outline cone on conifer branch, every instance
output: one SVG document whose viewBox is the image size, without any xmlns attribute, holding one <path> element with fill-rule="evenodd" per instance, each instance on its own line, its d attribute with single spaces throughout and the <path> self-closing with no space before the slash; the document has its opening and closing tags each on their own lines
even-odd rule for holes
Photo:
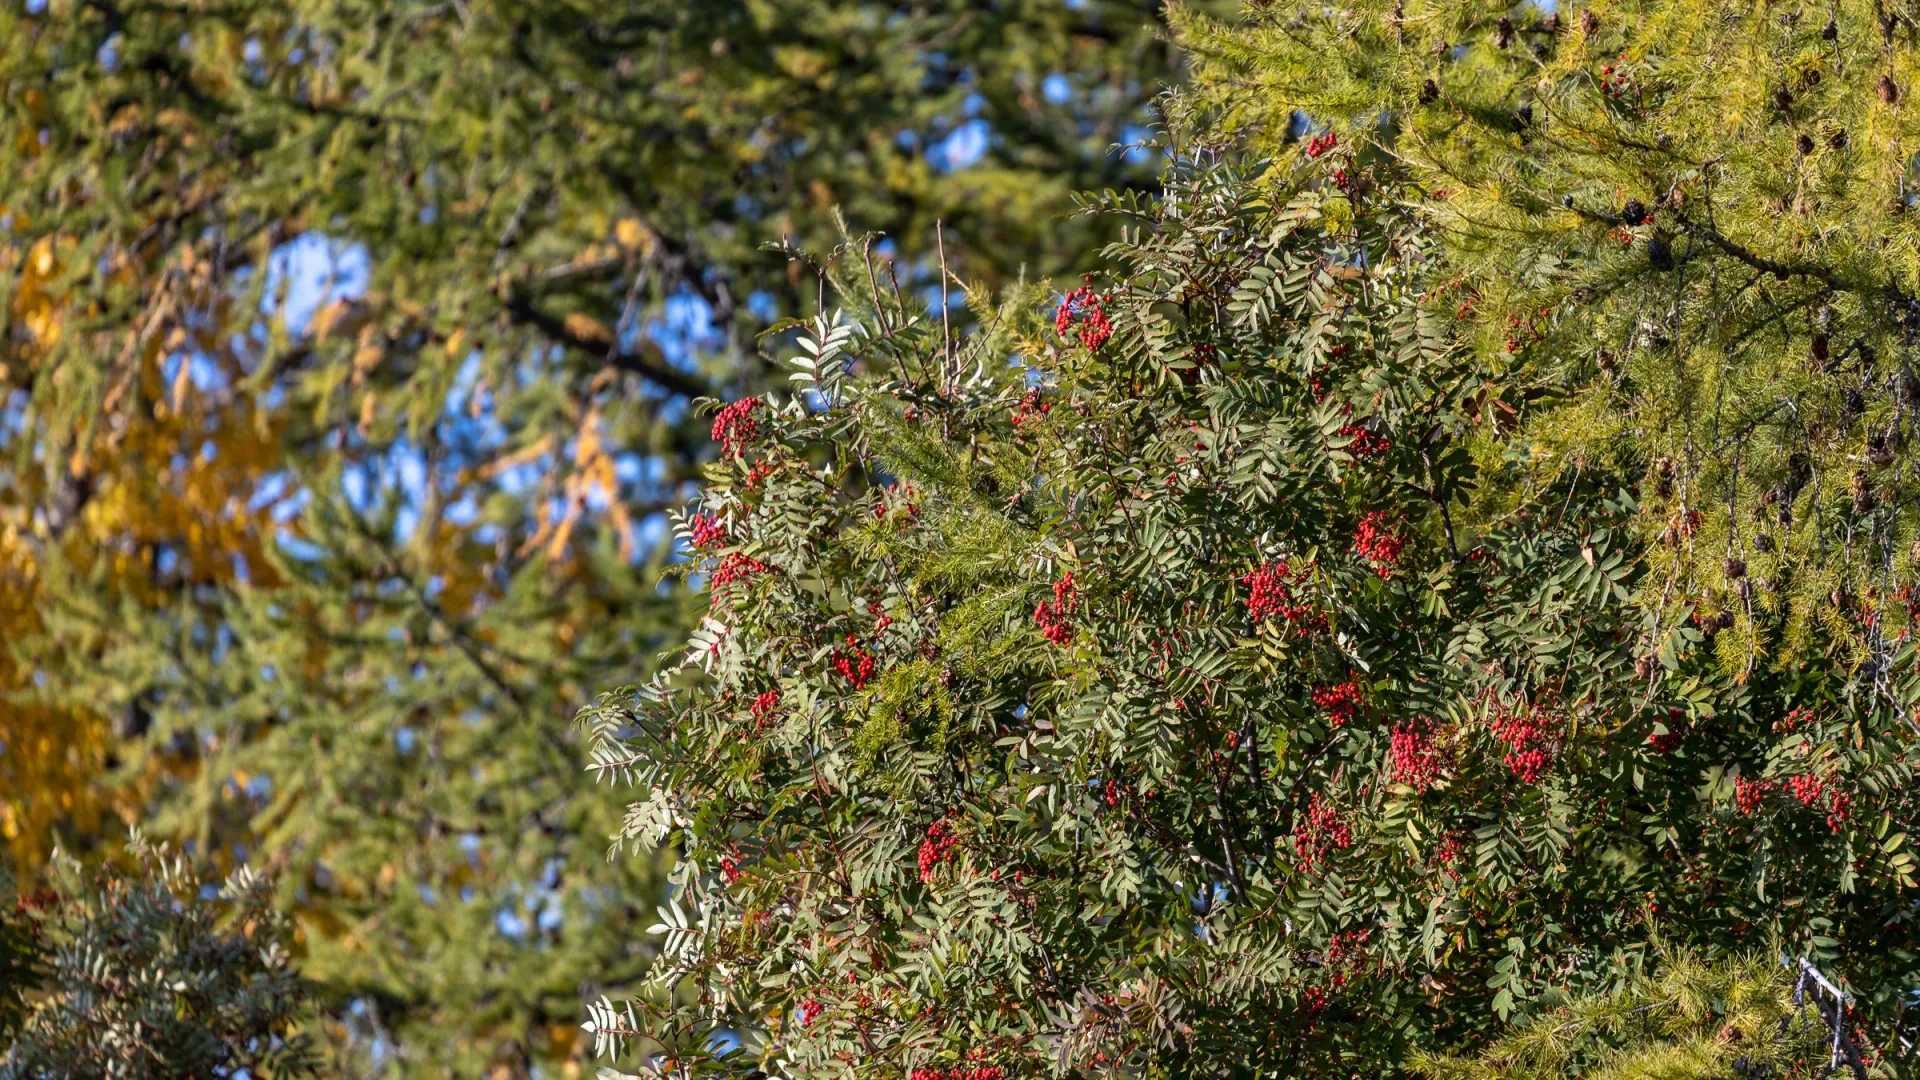
<svg viewBox="0 0 1920 1080">
<path fill-rule="evenodd" d="M 1672 270 L 1675 264 L 1669 240 L 1665 235 L 1658 233 L 1649 240 L 1648 247 L 1648 256 L 1650 264 L 1659 270 L 1665 271 Z"/>
</svg>

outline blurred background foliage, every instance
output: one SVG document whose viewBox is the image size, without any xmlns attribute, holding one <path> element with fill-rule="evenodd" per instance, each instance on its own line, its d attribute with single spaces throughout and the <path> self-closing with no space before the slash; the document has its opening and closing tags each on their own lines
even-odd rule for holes
<svg viewBox="0 0 1920 1080">
<path fill-rule="evenodd" d="M 661 867 L 603 857 L 619 811 L 580 779 L 581 752 L 565 721 L 594 688 L 641 679 L 694 613 L 657 572 L 676 555 L 665 519 L 712 451 L 692 399 L 735 396 L 770 383 L 752 338 L 779 317 L 811 312 L 817 281 L 767 243 L 831 244 L 834 210 L 883 235 L 872 250 L 899 289 L 939 304 L 935 222 L 954 272 L 980 284 L 1082 271 L 1107 226 L 1067 215 L 1073 190 L 1151 186 L 1151 99 L 1182 73 L 1152 0 L 1013 3 L 750 0 L 746 3 L 244 0 L 216 5 L 25 0 L 0 11 L 0 689 L 0 836 L 16 873 L 35 875 L 54 843 L 107 857 L 131 821 L 219 869 L 245 860 L 274 873 L 305 972 L 320 984 L 323 1043 L 348 1074 L 530 1076 L 543 1062 L 577 1070 L 580 1002 L 636 982 L 649 960 L 637 919 L 662 888 Z"/>
</svg>

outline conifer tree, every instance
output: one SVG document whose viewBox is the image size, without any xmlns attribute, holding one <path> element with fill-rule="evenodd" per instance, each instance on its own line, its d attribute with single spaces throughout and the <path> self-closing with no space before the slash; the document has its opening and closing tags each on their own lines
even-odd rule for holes
<svg viewBox="0 0 1920 1080">
<path fill-rule="evenodd" d="M 137 816 L 211 860 L 270 863 L 333 1016 L 398 1073 L 529 1069 L 575 1053 L 581 981 L 619 991 L 648 964 L 627 898 L 655 893 L 650 866 L 602 860 L 612 811 L 578 796 L 579 751 L 563 720 L 594 688 L 646 675 L 653 655 L 687 626 L 683 598 L 655 590 L 663 509 L 678 502 L 711 448 L 688 397 L 758 388 L 767 376 L 746 342 L 774 315 L 812 309 L 815 279 L 761 244 L 829 236 L 836 203 L 896 236 L 874 252 L 909 298 L 925 287 L 935 220 L 952 263 L 986 280 L 1075 265 L 1103 234 L 1058 220 L 1075 188 L 1151 184 L 1152 166 L 1115 151 L 1174 62 L 1149 4 L 1013 5 L 849 3 L 259 3 L 171 6 L 50 0 L 0 11 L 0 246 L 5 272 L 0 552 L 0 832 L 23 867 L 39 862 L 56 825 L 77 848 Z M 299 285 L 332 257 L 339 282 Z"/>
<path fill-rule="evenodd" d="M 1200 56 L 1211 99 L 1284 142 L 1307 125 L 1359 153 L 1384 153 L 1409 166 L 1432 203 L 1460 281 L 1448 283 L 1489 366 L 1555 408 L 1538 410 L 1526 447 L 1540 480 L 1620 460 L 1645 474 L 1640 532 L 1664 587 L 1644 594 L 1665 625 L 1692 618 L 1735 675 L 1837 646 L 1861 671 L 1860 687 L 1912 711 L 1914 695 L 1884 677 L 1913 624 L 1919 558 L 1913 425 L 1920 384 L 1913 356 L 1917 233 L 1912 214 L 1916 13 L 1878 0 L 1812 6 L 1651 0 L 1534 6 L 1435 0 L 1366 0 L 1336 8 L 1264 2 L 1233 28 L 1185 12 L 1179 37 Z"/>
<path fill-rule="evenodd" d="M 1845 695 L 1846 671 L 1820 667 L 1733 681 L 1698 631 L 1649 616 L 1635 473 L 1605 459 L 1541 479 L 1527 457 L 1528 389 L 1472 346 L 1436 212 L 1388 156 L 1353 154 L 1327 133 L 1275 161 L 1246 160 L 1219 136 L 1176 125 L 1162 197 L 1093 200 L 1131 224 L 1102 276 L 1065 293 L 1016 289 L 969 334 L 891 304 L 851 240 L 835 265 L 842 315 L 809 320 L 792 363 L 795 394 L 735 400 L 713 420 L 724 454 L 683 528 L 711 603 L 678 668 L 583 712 L 600 774 L 638 787 L 622 833 L 633 846 L 672 845 L 677 857 L 652 992 L 590 1010 L 597 1050 L 674 1075 L 900 1076 L 962 1080 L 1038 1075 L 1260 1076 L 1390 1071 L 1416 1051 L 1458 1050 L 1572 995 L 1619 991 L 1659 920 L 1678 946 L 1743 950 L 1772 934 L 1796 955 L 1844 956 L 1864 1007 L 1891 1017 L 1912 977 L 1911 898 L 1912 732 L 1882 701 Z"/>
<path fill-rule="evenodd" d="M 1743 1080 L 1830 1074 L 1839 1056 L 1860 1080 L 1869 1066 L 1844 1017 L 1821 1003 L 1814 973 L 1782 965 L 1777 958 L 1754 954 L 1709 961 L 1684 950 L 1660 951 L 1656 970 L 1631 976 L 1612 992 L 1583 995 L 1539 1014 L 1470 1057 L 1419 1056 L 1412 1063 L 1412 1071 L 1431 1080 L 1490 1080 L 1583 1076 L 1621 1080 L 1737 1077 Z M 1833 1039 L 1835 1021 L 1843 1025 L 1840 1039 Z"/>
</svg>

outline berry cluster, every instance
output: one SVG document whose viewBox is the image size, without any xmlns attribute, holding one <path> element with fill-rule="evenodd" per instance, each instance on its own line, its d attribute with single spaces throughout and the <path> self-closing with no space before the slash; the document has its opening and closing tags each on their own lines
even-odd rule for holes
<svg viewBox="0 0 1920 1080">
<path fill-rule="evenodd" d="M 1077 594 L 1072 573 L 1068 572 L 1053 588 L 1054 596 L 1053 601 L 1043 601 L 1036 606 L 1033 619 L 1041 627 L 1043 638 L 1057 645 L 1064 646 L 1071 644 L 1074 634 L 1074 628 L 1068 620 L 1077 608 Z"/>
<path fill-rule="evenodd" d="M 1069 336 L 1070 330 L 1088 350 L 1098 350 L 1112 335 L 1112 327 L 1102 304 L 1111 298 L 1106 295 L 1094 293 L 1090 287 L 1084 285 L 1067 294 L 1056 313 L 1055 321 L 1056 331 L 1063 337 Z"/>
<path fill-rule="evenodd" d="M 1817 808 L 1824 799 L 1826 806 L 1826 822 L 1830 830 L 1839 831 L 1851 809 L 1852 796 L 1838 786 L 1828 787 L 1820 777 L 1810 774 L 1803 774 L 1788 778 L 1787 787 L 1790 794 L 1805 806 Z"/>
<path fill-rule="evenodd" d="M 695 514 L 689 523 L 694 547 L 702 549 L 721 545 L 726 541 L 728 534 L 725 525 L 711 514 Z"/>
<path fill-rule="evenodd" d="M 1818 802 L 1824 793 L 1824 783 L 1819 777 L 1811 774 L 1803 774 L 1790 777 L 1787 782 L 1787 787 L 1791 795 L 1804 805 L 1811 806 Z"/>
<path fill-rule="evenodd" d="M 919 875 L 923 883 L 931 884 L 935 878 L 938 866 L 952 860 L 954 848 L 958 845 L 960 837 L 948 820 L 942 819 L 930 824 L 918 852 L 918 863 Z"/>
<path fill-rule="evenodd" d="M 720 444 L 724 456 L 733 457 L 739 455 L 750 442 L 758 436 L 760 430 L 758 422 L 751 415 L 757 401 L 752 398 L 744 398 L 723 408 L 716 417 L 710 433 L 712 440 Z"/>
<path fill-rule="evenodd" d="M 1045 415 L 1050 411 L 1051 403 L 1043 399 L 1037 389 L 1030 389 L 1023 395 L 1011 416 L 1011 423 L 1017 430 L 1025 423 Z M 1065 333 L 1064 329 L 1060 332 Z"/>
<path fill-rule="evenodd" d="M 1000 1066 L 975 1065 L 973 1066 L 958 1066 L 942 1070 L 930 1067 L 922 1067 L 911 1070 L 908 1080 L 1004 1080 L 1004 1071 Z"/>
<path fill-rule="evenodd" d="M 1405 540 L 1393 532 L 1386 513 L 1375 511 L 1364 516 L 1356 531 L 1353 549 L 1382 580 L 1390 580 L 1397 566 Z"/>
<path fill-rule="evenodd" d="M 1309 694 L 1313 703 L 1325 711 L 1332 726 L 1336 728 L 1344 726 L 1352 720 L 1360 705 L 1360 689 L 1351 679 L 1341 683 L 1313 689 Z"/>
<path fill-rule="evenodd" d="M 757 730 L 764 730 L 770 725 L 779 705 L 780 691 L 776 688 L 758 694 L 753 701 L 750 711 L 757 723 Z"/>
<path fill-rule="evenodd" d="M 1341 820 L 1337 810 L 1323 803 L 1317 792 L 1311 798 L 1302 822 L 1295 829 L 1293 837 L 1300 870 L 1311 871 L 1321 863 L 1328 852 L 1352 847 L 1353 839 L 1350 827 Z"/>
<path fill-rule="evenodd" d="M 1392 775 L 1395 782 L 1411 788 L 1417 794 L 1424 794 L 1438 780 L 1447 763 L 1445 752 L 1437 743 L 1431 720 L 1425 717 L 1417 717 L 1406 724 L 1396 726 L 1391 733 L 1390 752 Z"/>
<path fill-rule="evenodd" d="M 1537 783 L 1551 763 L 1554 744 L 1560 729 L 1560 724 L 1552 712 L 1543 705 L 1536 704 L 1514 709 L 1503 709 L 1489 721 L 1493 735 L 1508 746 L 1503 760 L 1508 769 L 1524 783 L 1531 785 Z"/>
<path fill-rule="evenodd" d="M 1296 571 L 1287 560 L 1278 560 L 1243 576 L 1240 582 L 1249 589 L 1247 604 L 1249 615 L 1257 622 L 1277 613 L 1289 624 L 1303 621 L 1311 612 L 1308 604 L 1295 602 L 1293 588 L 1307 579 L 1310 568 L 1304 565 Z"/>
<path fill-rule="evenodd" d="M 1466 283 L 1464 276 L 1459 276 L 1419 295 L 1419 300 L 1440 299 L 1450 292 L 1458 291 L 1463 298 L 1455 310 L 1454 317 L 1458 322 L 1476 313 L 1478 301 L 1482 298 L 1476 287 Z"/>
<path fill-rule="evenodd" d="M 1852 795 L 1838 788 L 1829 790 L 1826 823 L 1829 829 L 1836 832 L 1841 830 L 1851 810 Z"/>
<path fill-rule="evenodd" d="M 1664 754 L 1669 753 L 1679 746 L 1683 736 L 1682 725 L 1684 713 L 1677 709 L 1671 711 L 1665 725 L 1668 729 L 1664 734 L 1650 730 L 1646 742 L 1657 753 Z"/>
<path fill-rule="evenodd" d="M 1359 965 L 1365 958 L 1365 948 L 1372 932 L 1367 927 L 1334 934 L 1324 950 L 1323 960 L 1327 967 L 1348 971 Z"/>
<path fill-rule="evenodd" d="M 850 682 L 855 690 L 864 688 L 876 672 L 876 662 L 873 656 L 862 649 L 856 635 L 849 633 L 845 639 L 848 652 L 843 654 L 836 649 L 832 661 L 832 668 Z"/>
<path fill-rule="evenodd" d="M 1781 734 L 1793 733 L 1812 723 L 1815 715 L 1811 708 L 1803 706 L 1792 710 L 1784 718 L 1773 725 L 1774 732 Z"/>
<path fill-rule="evenodd" d="M 1391 442 L 1385 435 L 1375 433 L 1363 423 L 1347 424 L 1339 430 L 1338 435 L 1350 439 L 1349 445 L 1345 448 L 1349 454 L 1357 458 L 1364 458 L 1386 453 L 1391 447 Z"/>
<path fill-rule="evenodd" d="M 724 586 L 733 582 L 743 580 L 754 574 L 767 572 L 771 569 L 764 563 L 740 552 L 731 552 L 722 558 L 719 564 L 713 571 L 711 579 L 714 586 Z"/>
<path fill-rule="evenodd" d="M 814 998 L 808 998 L 803 1001 L 800 1010 L 800 1019 L 802 1026 L 809 1026 L 819 1015 L 823 1009 L 822 1004 Z"/>
<path fill-rule="evenodd" d="M 1736 805 L 1739 813 L 1745 816 L 1751 816 L 1761 809 L 1768 795 L 1776 788 L 1772 782 L 1764 780 L 1750 781 L 1742 777 L 1736 779 Z"/>
<path fill-rule="evenodd" d="M 916 493 L 910 484 L 887 484 L 880 501 L 874 505 L 874 514 L 877 520 L 886 521 L 891 518 L 895 524 L 904 524 L 918 517 L 919 509 L 911 500 Z"/>
<path fill-rule="evenodd" d="M 751 465 L 743 485 L 744 490 L 753 490 L 760 482 L 775 471 L 776 465 L 772 462 L 764 462 Z"/>
<path fill-rule="evenodd" d="M 1459 873 L 1454 867 L 1465 853 L 1465 841 L 1459 833 L 1449 831 L 1434 851 L 1434 865 L 1456 882 L 1459 878 Z"/>
<path fill-rule="evenodd" d="M 1611 64 L 1601 66 L 1600 87 L 1607 96 L 1617 101 L 1625 99 L 1629 94 L 1638 96 L 1638 84 L 1624 68 L 1617 68 Z M 1622 54 L 1620 59 L 1624 60 L 1626 55 Z"/>
<path fill-rule="evenodd" d="M 1333 131 L 1311 137 L 1305 145 L 1305 153 L 1311 158 L 1318 158 L 1336 147 L 1338 143 L 1337 136 Z"/>
<path fill-rule="evenodd" d="M 1346 988 L 1352 979 L 1352 971 L 1364 957 L 1363 950 L 1371 931 L 1362 929 L 1335 934 L 1329 942 L 1322 955 L 1322 962 L 1328 973 L 1324 985 L 1309 986 L 1302 991 L 1302 1008 L 1311 1030 L 1318 1015 L 1330 1001 L 1332 995 Z"/>
<path fill-rule="evenodd" d="M 1518 312 L 1511 313 L 1508 318 L 1508 328 L 1505 338 L 1505 348 L 1508 353 L 1515 353 L 1545 339 L 1547 322 L 1551 310 L 1542 306 L 1531 316 Z"/>
</svg>

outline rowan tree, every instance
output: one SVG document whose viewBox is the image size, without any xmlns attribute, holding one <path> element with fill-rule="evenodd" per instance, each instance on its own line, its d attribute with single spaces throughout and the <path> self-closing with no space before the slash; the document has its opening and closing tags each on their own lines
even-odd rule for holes
<svg viewBox="0 0 1920 1080">
<path fill-rule="evenodd" d="M 1529 386 L 1473 348 L 1438 214 L 1399 165 L 1321 135 L 1273 162 L 1244 158 L 1176 104 L 1161 196 L 1091 201 L 1129 224 L 1102 274 L 1063 294 L 1017 289 L 996 306 L 973 293 L 974 332 L 891 305 L 851 239 L 836 266 L 842 314 L 808 321 L 793 363 L 794 394 L 737 400 L 714 416 L 724 455 L 682 523 L 711 606 L 678 667 L 583 712 L 600 774 L 638 786 L 623 838 L 677 854 L 652 992 L 589 1011 L 597 1049 L 672 1075 L 862 1075 L 981 1080 L 1027 1075 L 1387 1074 L 1418 1052 L 1462 1049 L 1573 994 L 1617 991 L 1647 951 L 1652 920 L 1679 946 L 1730 951 L 1765 940 L 1845 967 L 1865 1006 L 1889 1021 L 1911 979 L 1911 890 L 1911 728 L 1839 667 L 1756 667 L 1740 682 L 1723 672 L 1700 630 L 1659 619 L 1638 530 L 1640 476 L 1614 457 L 1542 478 L 1529 461 Z"/>
<path fill-rule="evenodd" d="M 300 1027 L 311 987 L 292 967 L 288 921 L 272 907 L 272 885 L 256 872 L 244 867 L 219 885 L 204 881 L 189 861 L 147 844 L 136 833 L 129 851 L 132 872 L 84 868 L 66 858 L 51 883 L 20 896 L 0 923 L 9 942 L 21 939 L 34 956 L 23 1019 L 0 1050 L 0 1076 L 10 1080 L 49 1080 L 79 1076 L 132 1080 L 162 1080 L 249 1075 L 267 1080 L 318 1075 L 319 1061 Z"/>
</svg>

